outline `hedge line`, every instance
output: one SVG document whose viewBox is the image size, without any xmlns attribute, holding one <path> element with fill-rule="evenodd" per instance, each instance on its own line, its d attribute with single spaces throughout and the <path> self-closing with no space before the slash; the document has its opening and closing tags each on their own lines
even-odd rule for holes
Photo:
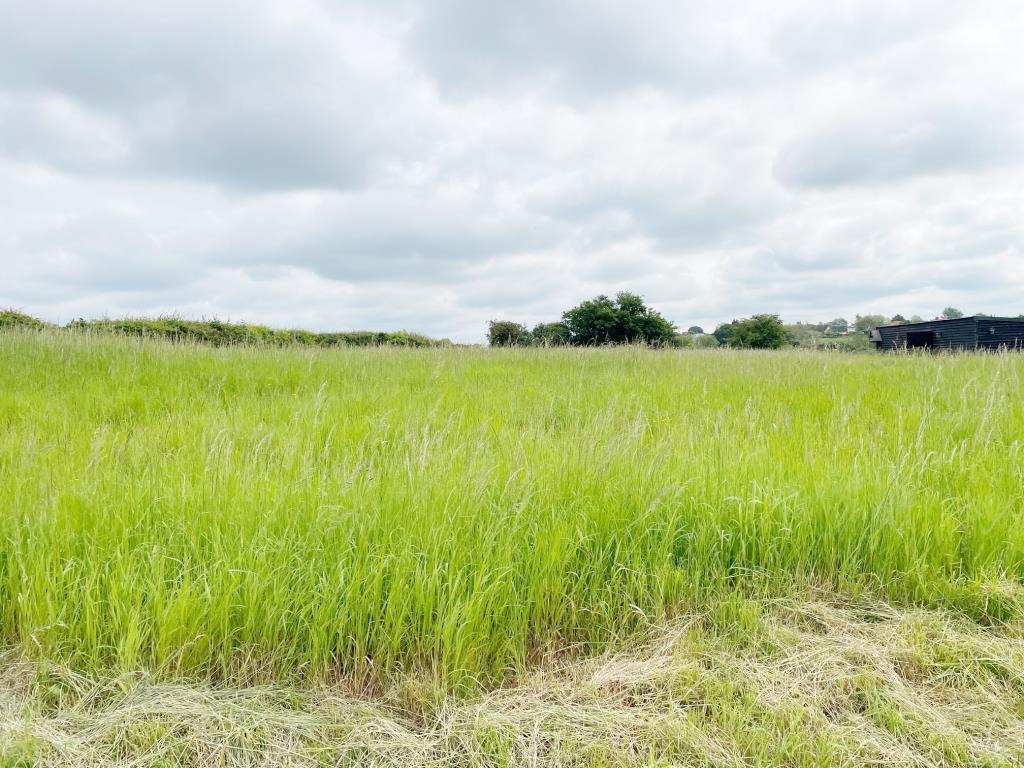
<svg viewBox="0 0 1024 768">
<path fill-rule="evenodd" d="M 393 332 L 363 331 L 319 333 L 302 330 L 285 330 L 243 323 L 229 323 L 216 320 L 196 321 L 176 318 L 76 320 L 65 326 L 52 326 L 38 319 L 14 310 L 2 310 L 0 314 L 0 328 L 21 327 L 35 329 L 50 327 L 79 331 L 97 331 L 134 336 L 203 343 L 215 346 L 250 345 L 327 347 L 338 346 L 380 346 L 433 347 L 450 345 L 451 341 L 434 339 L 421 335 L 403 331 Z"/>
</svg>

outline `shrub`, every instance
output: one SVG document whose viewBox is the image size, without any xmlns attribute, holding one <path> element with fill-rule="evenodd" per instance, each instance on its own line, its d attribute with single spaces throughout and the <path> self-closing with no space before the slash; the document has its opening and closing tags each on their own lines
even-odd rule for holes
<svg viewBox="0 0 1024 768">
<path fill-rule="evenodd" d="M 563 322 L 552 322 L 550 323 L 542 323 L 535 325 L 532 334 L 532 339 L 534 344 L 540 346 L 560 346 L 569 344 L 571 341 L 571 333 L 567 325 Z"/>
<path fill-rule="evenodd" d="M 451 345 L 448 340 L 437 340 L 404 331 L 392 332 L 363 331 L 316 333 L 304 330 L 273 329 L 266 326 L 241 323 L 227 323 L 219 320 L 199 321 L 184 320 L 177 318 L 156 318 L 158 319 L 86 320 L 79 319 L 69 325 L 72 329 L 100 331 L 144 337 L 161 338 L 172 341 L 188 341 L 220 346 L 247 345 L 284 346 L 398 346 L 421 347 Z"/>
<path fill-rule="evenodd" d="M 788 340 L 786 331 L 777 314 L 760 314 L 733 323 L 727 342 L 730 347 L 739 348 L 762 349 L 779 349 L 786 345 Z"/>
<path fill-rule="evenodd" d="M 715 338 L 719 345 L 726 346 L 733 332 L 734 326 L 740 321 L 734 320 L 730 323 L 723 323 L 717 326 L 713 333 L 713 337 Z"/>
<path fill-rule="evenodd" d="M 24 328 L 36 330 L 40 330 L 47 326 L 43 321 L 12 309 L 0 310 L 0 329 L 13 328 Z"/>
<path fill-rule="evenodd" d="M 712 334 L 704 334 L 702 335 L 695 335 L 690 337 L 694 348 L 702 349 L 715 348 L 719 346 L 717 339 Z"/>
<path fill-rule="evenodd" d="M 531 344 L 532 338 L 530 331 L 522 324 L 511 321 L 491 320 L 488 326 L 488 342 L 491 347 L 499 347 L 527 346 Z"/>
</svg>

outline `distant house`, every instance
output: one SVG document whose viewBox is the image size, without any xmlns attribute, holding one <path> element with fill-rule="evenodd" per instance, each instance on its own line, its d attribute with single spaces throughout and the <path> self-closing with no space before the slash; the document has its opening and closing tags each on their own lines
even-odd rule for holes
<svg viewBox="0 0 1024 768">
<path fill-rule="evenodd" d="M 988 349 L 993 350 L 1003 348 L 1024 350 L 1024 319 L 972 316 L 954 319 L 946 319 L 878 326 L 870 331 L 870 338 L 878 351 L 887 351 L 905 349 L 968 350 Z"/>
</svg>

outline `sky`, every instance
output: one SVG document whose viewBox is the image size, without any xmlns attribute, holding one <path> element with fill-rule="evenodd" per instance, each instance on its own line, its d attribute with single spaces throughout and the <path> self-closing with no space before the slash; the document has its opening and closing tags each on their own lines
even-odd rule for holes
<svg viewBox="0 0 1024 768">
<path fill-rule="evenodd" d="M 0 1 L 0 303 L 58 323 L 76 318 L 175 315 L 324 330 L 406 329 L 465 342 L 481 342 L 491 318 L 541 323 L 594 294 L 634 291 L 683 329 L 771 311 L 792 322 L 871 313 L 935 316 L 946 306 L 1013 316 L 1024 310 L 1024 5 L 1017 0 L 938 1 L 582 0 L 352 0 Z"/>
</svg>

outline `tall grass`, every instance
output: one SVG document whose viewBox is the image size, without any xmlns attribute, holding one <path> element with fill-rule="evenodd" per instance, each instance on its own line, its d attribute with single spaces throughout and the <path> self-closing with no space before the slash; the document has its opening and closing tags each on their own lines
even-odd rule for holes
<svg viewBox="0 0 1024 768">
<path fill-rule="evenodd" d="M 0 333 L 0 641 L 83 671 L 148 668 L 173 677 L 388 680 L 398 673 L 427 675 L 446 688 L 493 683 L 550 649 L 574 646 L 597 649 L 668 615 L 731 589 L 771 595 L 811 584 L 962 610 L 981 621 L 1020 617 L 1019 591 L 998 588 L 1024 576 L 1024 405 L 1020 399 L 1024 358 L 1012 355 L 916 357 L 624 349 L 500 350 L 450 349 L 224 349 L 45 331 Z"/>
</svg>

